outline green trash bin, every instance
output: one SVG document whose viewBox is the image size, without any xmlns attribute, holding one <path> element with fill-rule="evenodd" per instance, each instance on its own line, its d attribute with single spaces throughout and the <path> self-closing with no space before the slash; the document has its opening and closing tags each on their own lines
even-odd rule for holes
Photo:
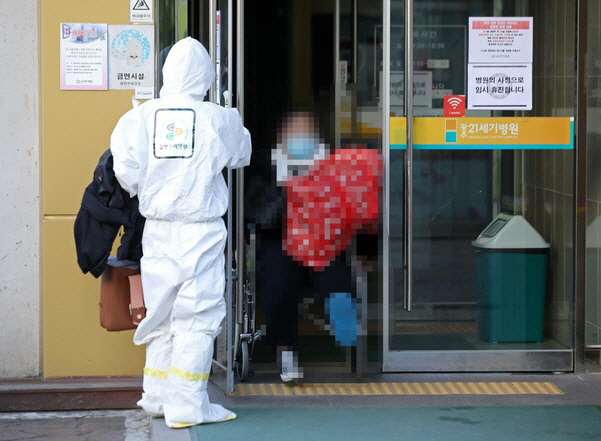
<svg viewBox="0 0 601 441">
<path fill-rule="evenodd" d="M 472 244 L 476 253 L 476 270 L 478 309 L 478 330 L 480 339 L 492 343 L 511 342 L 542 342 L 548 254 L 550 246 L 522 216 L 516 215 L 500 214 L 490 223 Z"/>
</svg>

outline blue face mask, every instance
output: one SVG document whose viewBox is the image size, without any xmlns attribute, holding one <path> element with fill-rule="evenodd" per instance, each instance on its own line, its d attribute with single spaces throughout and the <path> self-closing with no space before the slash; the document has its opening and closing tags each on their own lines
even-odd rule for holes
<svg viewBox="0 0 601 441">
<path fill-rule="evenodd" d="M 317 152 L 319 144 L 317 139 L 314 137 L 305 135 L 293 137 L 288 139 L 286 145 L 286 152 L 290 159 L 300 160 L 307 159 L 312 159 Z"/>
</svg>

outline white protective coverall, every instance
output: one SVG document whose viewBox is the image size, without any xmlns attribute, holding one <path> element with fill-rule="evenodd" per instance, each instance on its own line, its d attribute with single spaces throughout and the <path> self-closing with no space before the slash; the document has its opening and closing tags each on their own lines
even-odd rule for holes
<svg viewBox="0 0 601 441">
<path fill-rule="evenodd" d="M 142 398 L 138 404 L 148 413 L 155 416 L 164 415 L 168 427 L 181 427 L 233 419 L 236 415 L 219 405 L 210 403 L 206 390 L 213 354 L 213 343 L 225 314 L 225 256 L 226 229 L 222 218 L 228 206 L 228 191 L 222 173 L 223 167 L 236 168 L 249 165 L 251 152 L 250 134 L 244 127 L 237 111 L 203 101 L 203 97 L 215 79 L 215 70 L 208 53 L 198 41 L 188 37 L 175 44 L 170 51 L 163 67 L 163 86 L 158 99 L 150 100 L 126 113 L 118 122 L 112 134 L 110 147 L 114 160 L 114 171 L 121 186 L 133 196 L 138 194 L 140 213 L 147 218 L 142 240 L 143 252 L 141 271 L 147 315 L 137 328 L 134 337 L 134 344 L 147 344 Z"/>
</svg>

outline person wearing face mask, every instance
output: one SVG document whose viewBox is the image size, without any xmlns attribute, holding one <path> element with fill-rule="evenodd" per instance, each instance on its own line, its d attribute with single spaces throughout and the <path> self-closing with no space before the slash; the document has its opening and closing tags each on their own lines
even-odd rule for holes
<svg viewBox="0 0 601 441">
<path fill-rule="evenodd" d="M 300 264 L 292 252 L 286 252 L 284 245 L 287 217 L 287 185 L 293 177 L 305 176 L 317 162 L 326 159 L 330 153 L 325 143 L 320 139 L 317 121 L 313 113 L 306 111 L 293 111 L 286 114 L 282 120 L 277 136 L 277 142 L 271 151 L 272 176 L 270 184 L 251 180 L 245 208 L 249 221 L 257 236 L 256 268 L 258 297 L 265 310 L 267 334 L 266 339 L 277 354 L 281 380 L 285 382 L 303 379 L 304 373 L 298 364 L 297 345 L 297 334 L 300 294 L 308 288 L 313 300 L 326 301 L 333 292 L 351 293 L 352 284 L 350 268 L 347 264 L 345 253 L 341 254 L 321 272 Z"/>
<path fill-rule="evenodd" d="M 254 172 L 246 191 L 245 215 L 246 223 L 256 235 L 256 271 L 258 300 L 265 311 L 266 323 L 266 340 L 277 355 L 281 379 L 285 382 L 302 379 L 303 373 L 298 367 L 296 353 L 299 294 L 308 277 L 307 271 L 283 251 L 283 238 L 286 215 L 285 184 L 289 176 L 304 174 L 314 162 L 316 158 L 323 158 L 328 153 L 325 144 L 319 141 L 316 124 L 312 114 L 306 111 L 286 112 L 281 121 L 273 147 L 269 150 L 263 150 L 266 154 L 263 160 L 256 161 Z M 268 164 L 267 168 L 260 170 L 258 166 Z"/>
<path fill-rule="evenodd" d="M 328 153 L 326 146 L 320 141 L 314 116 L 308 112 L 294 112 L 285 117 L 278 138 L 278 143 L 272 151 L 271 157 L 272 163 L 276 169 L 276 175 L 277 183 L 280 187 L 287 181 L 290 176 L 305 175 L 311 166 L 318 160 L 324 159 Z"/>
<path fill-rule="evenodd" d="M 272 256 L 281 259 L 283 280 L 274 281 L 281 286 L 276 292 L 270 287 L 269 292 L 275 293 L 279 291 L 280 295 L 270 295 L 271 304 L 267 308 L 267 329 L 271 327 L 274 332 L 273 337 L 276 341 L 277 357 L 281 372 L 280 377 L 285 382 L 302 379 L 303 371 L 298 365 L 298 356 L 295 350 L 298 318 L 299 287 L 305 286 L 311 274 L 283 251 L 280 235 L 278 245 L 278 256 Z M 301 111 L 289 113 L 284 119 L 278 138 L 278 143 L 272 151 L 271 159 L 276 171 L 276 179 L 278 187 L 283 187 L 291 176 L 305 175 L 313 164 L 318 160 L 325 158 L 328 152 L 324 143 L 320 142 L 316 120 L 311 112 Z M 286 217 L 284 208 L 281 216 Z"/>
</svg>

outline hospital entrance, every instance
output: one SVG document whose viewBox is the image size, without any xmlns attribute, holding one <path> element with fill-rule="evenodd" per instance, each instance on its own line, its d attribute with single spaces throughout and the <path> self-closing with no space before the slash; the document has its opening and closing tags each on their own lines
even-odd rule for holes
<svg viewBox="0 0 601 441">
<path fill-rule="evenodd" d="M 209 99 L 239 108 L 253 141 L 253 161 L 243 172 L 229 175 L 233 206 L 228 215 L 235 271 L 230 278 L 231 311 L 228 330 L 218 342 L 217 363 L 229 372 L 229 383 L 272 381 L 280 372 L 277 347 L 293 352 L 305 381 L 361 380 L 382 372 L 559 372 L 573 371 L 574 310 L 573 265 L 574 65 L 574 20 L 564 3 L 535 0 L 370 1 L 179 1 L 172 16 L 159 16 L 159 41 L 163 48 L 185 35 L 192 35 L 209 47 L 220 75 Z M 485 55 L 504 53 L 482 35 L 511 39 L 516 55 L 502 55 L 503 64 Z M 447 95 L 457 96 L 461 102 L 449 102 Z"/>
</svg>

